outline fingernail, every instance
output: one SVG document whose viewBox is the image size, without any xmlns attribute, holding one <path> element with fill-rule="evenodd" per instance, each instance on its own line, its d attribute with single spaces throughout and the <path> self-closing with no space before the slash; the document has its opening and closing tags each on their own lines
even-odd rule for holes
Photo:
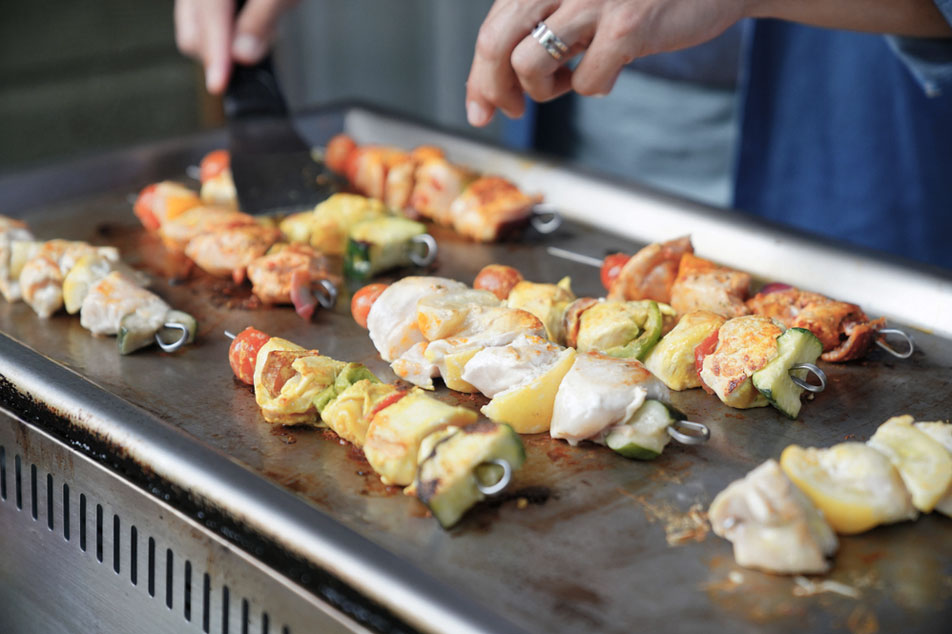
<svg viewBox="0 0 952 634">
<path fill-rule="evenodd" d="M 468 101 L 466 107 L 468 121 L 470 125 L 477 126 L 483 125 L 487 122 L 489 115 L 485 107 L 477 101 Z"/>
<path fill-rule="evenodd" d="M 232 46 L 232 54 L 235 58 L 248 63 L 252 63 L 258 61 L 266 53 L 266 45 L 262 40 L 251 34 L 243 33 L 236 36 Z"/>
<path fill-rule="evenodd" d="M 225 69 L 223 65 L 216 63 L 214 63 L 207 66 L 205 71 L 206 79 L 206 88 L 209 92 L 214 93 L 220 92 L 223 87 L 225 79 Z"/>
</svg>

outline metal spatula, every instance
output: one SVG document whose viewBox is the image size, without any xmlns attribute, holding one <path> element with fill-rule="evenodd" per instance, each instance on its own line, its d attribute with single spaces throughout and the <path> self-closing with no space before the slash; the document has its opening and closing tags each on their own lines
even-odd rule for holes
<svg viewBox="0 0 952 634">
<path fill-rule="evenodd" d="M 339 179 L 322 163 L 313 159 L 311 149 L 294 128 L 274 74 L 270 56 L 252 66 L 236 65 L 224 98 L 224 105 L 230 144 L 231 166 L 241 211 L 252 214 L 298 211 L 312 207 L 340 189 Z"/>
</svg>

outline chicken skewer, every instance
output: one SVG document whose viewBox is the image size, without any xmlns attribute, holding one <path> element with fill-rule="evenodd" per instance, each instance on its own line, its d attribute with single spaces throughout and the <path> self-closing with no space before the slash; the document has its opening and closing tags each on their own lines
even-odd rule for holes
<svg viewBox="0 0 952 634">
<path fill-rule="evenodd" d="M 658 401 L 667 391 L 636 359 L 618 359 L 601 355 L 581 354 L 546 340 L 539 320 L 522 310 L 506 308 L 490 292 L 468 289 L 459 282 L 438 278 L 406 278 L 389 286 L 375 284 L 356 293 L 351 307 L 356 321 L 370 330 L 370 335 L 384 360 L 392 361 L 398 375 L 430 389 L 432 375 L 440 374 L 449 388 L 469 392 L 479 391 L 493 400 L 481 411 L 491 419 L 509 424 L 520 433 L 550 432 L 554 437 L 576 442 L 587 439 L 606 444 L 623 454 L 642 458 L 657 457 L 669 437 L 689 445 L 704 442 L 710 434 L 706 426 L 688 421 Z M 649 397 L 660 407 L 650 421 L 633 418 Z M 593 403 L 576 403 L 584 395 L 600 394 Z M 570 387 L 573 382 L 592 383 L 583 390 Z M 433 371 L 420 372 L 411 362 Z"/>
<path fill-rule="evenodd" d="M 711 504 L 709 515 L 714 532 L 732 542 L 737 564 L 780 574 L 824 573 L 830 569 L 830 558 L 838 548 L 836 534 L 849 535 L 861 533 L 878 525 L 913 519 L 934 509 L 952 517 L 952 443 L 952 424 L 937 422 L 917 422 L 909 415 L 891 418 L 881 425 L 867 443 L 844 442 L 827 449 L 806 448 L 791 444 L 782 452 L 779 463 L 770 459 L 719 493 Z"/>
<path fill-rule="evenodd" d="M 614 254 L 600 260 L 554 247 L 546 248 L 551 255 L 601 268 L 602 281 L 608 291 L 634 298 L 638 295 L 632 289 L 659 279 L 671 279 L 666 295 L 680 314 L 696 310 L 711 310 L 727 316 L 739 316 L 752 312 L 778 318 L 788 327 L 803 327 L 815 333 L 824 344 L 823 360 L 832 362 L 845 361 L 862 357 L 873 343 L 897 358 L 908 358 L 914 352 L 914 342 L 908 334 L 898 329 L 884 327 L 885 319 L 869 320 L 858 306 L 830 299 L 818 294 L 805 292 L 783 285 L 767 285 L 758 295 L 748 299 L 750 278 L 747 274 L 722 267 L 693 256 L 692 251 L 686 249 L 678 255 L 679 246 L 686 238 L 667 243 L 649 245 L 630 258 L 623 254 Z M 896 336 L 904 341 L 906 350 L 898 350 L 888 343 L 887 336 Z M 674 261 L 682 270 L 672 279 L 670 274 Z"/>
<path fill-rule="evenodd" d="M 514 470 L 526 459 L 519 437 L 508 426 L 476 421 L 476 412 L 434 400 L 419 389 L 403 390 L 381 382 L 361 364 L 339 362 L 248 327 L 237 335 L 225 331 L 232 340 L 228 359 L 238 379 L 254 385 L 256 398 L 267 422 L 285 424 L 316 424 L 325 425 L 362 450 L 373 468 L 385 483 L 401 485 L 427 505 L 446 529 L 456 523 L 470 506 L 487 497 L 498 494 L 510 484 Z"/>
<path fill-rule="evenodd" d="M 469 169 L 450 163 L 439 149 L 426 146 L 407 153 L 397 148 L 377 146 L 359 146 L 349 137 L 343 134 L 331 139 L 327 148 L 327 161 L 330 168 L 346 176 L 359 193 L 385 201 L 394 209 L 433 220 L 477 241 L 492 242 L 527 224 L 544 234 L 554 232 L 562 222 L 556 213 L 541 207 L 542 197 L 525 195 L 513 183 L 499 176 L 481 176 Z"/>
</svg>

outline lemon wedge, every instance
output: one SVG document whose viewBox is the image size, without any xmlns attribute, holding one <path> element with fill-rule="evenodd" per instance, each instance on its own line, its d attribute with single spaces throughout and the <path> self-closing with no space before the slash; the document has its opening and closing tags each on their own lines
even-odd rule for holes
<svg viewBox="0 0 952 634">
<path fill-rule="evenodd" d="M 906 415 L 891 418 L 881 425 L 868 442 L 870 446 L 884 454 L 896 468 L 911 495 L 914 506 L 920 511 L 930 512 L 947 491 L 952 481 L 952 457 L 942 445 L 927 434 L 913 426 L 914 418 Z"/>
</svg>

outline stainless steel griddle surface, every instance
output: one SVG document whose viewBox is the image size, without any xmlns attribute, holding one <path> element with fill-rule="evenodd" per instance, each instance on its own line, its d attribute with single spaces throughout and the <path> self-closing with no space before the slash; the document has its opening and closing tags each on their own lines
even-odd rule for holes
<svg viewBox="0 0 952 634">
<path fill-rule="evenodd" d="M 234 381 L 227 362 L 228 341 L 222 333 L 250 325 L 340 359 L 364 362 L 384 380 L 396 379 L 349 314 L 349 296 L 345 294 L 334 311 L 319 313 L 310 324 L 299 319 L 290 307 L 257 308 L 247 288 L 196 273 L 179 280 L 184 271 L 132 217 L 130 196 L 150 181 L 165 177 L 187 180 L 183 169 L 219 140 L 205 137 L 170 148 L 152 148 L 127 154 L 137 167 L 110 176 L 97 167 L 97 181 L 64 179 L 58 202 L 47 192 L 36 192 L 36 206 L 17 196 L 34 233 L 41 238 L 62 237 L 118 246 L 128 262 L 153 274 L 154 289 L 176 307 L 196 315 L 201 326 L 197 345 L 170 356 L 152 348 L 121 358 L 113 338 L 92 337 L 75 318 L 61 313 L 43 322 L 25 305 L 0 303 L 0 329 L 17 342 L 82 375 L 98 386 L 186 432 L 197 444 L 230 457 L 249 472 L 294 494 L 285 504 L 308 504 L 503 618 L 529 631 L 677 631 L 681 632 L 842 630 L 855 632 L 942 631 L 952 620 L 952 520 L 937 515 L 843 539 L 830 578 L 856 588 L 857 598 L 826 591 L 805 597 L 793 579 L 767 575 L 735 566 L 729 543 L 707 533 L 703 513 L 717 492 L 767 458 L 777 458 L 785 445 L 828 446 L 847 439 L 864 440 L 889 416 L 909 412 L 921 420 L 947 419 L 952 413 L 952 341 L 915 330 L 918 351 L 910 360 L 897 360 L 876 349 L 865 362 L 822 366 L 830 378 L 828 390 L 804 405 L 799 421 L 791 422 L 772 409 L 732 410 L 698 389 L 672 395 L 673 404 L 713 430 L 708 446 L 685 448 L 672 443 L 655 462 L 628 461 L 599 446 L 572 447 L 544 436 L 524 436 L 529 458 L 502 499 L 475 508 L 458 527 L 444 532 L 417 501 L 381 484 L 359 452 L 321 429 L 271 428 L 259 415 L 251 389 Z M 597 269 L 548 256 L 543 247 L 552 245 L 587 254 L 635 250 L 644 244 L 571 222 L 551 237 L 527 234 L 522 241 L 485 246 L 462 241 L 448 231 L 432 228 L 442 251 L 430 273 L 470 282 L 483 265 L 495 262 L 513 265 L 529 280 L 554 282 L 568 274 L 577 295 L 602 295 Z M 317 116 L 311 123 L 315 144 L 325 141 L 340 117 Z M 439 389 L 438 398 L 478 408 L 486 399 Z"/>
</svg>

